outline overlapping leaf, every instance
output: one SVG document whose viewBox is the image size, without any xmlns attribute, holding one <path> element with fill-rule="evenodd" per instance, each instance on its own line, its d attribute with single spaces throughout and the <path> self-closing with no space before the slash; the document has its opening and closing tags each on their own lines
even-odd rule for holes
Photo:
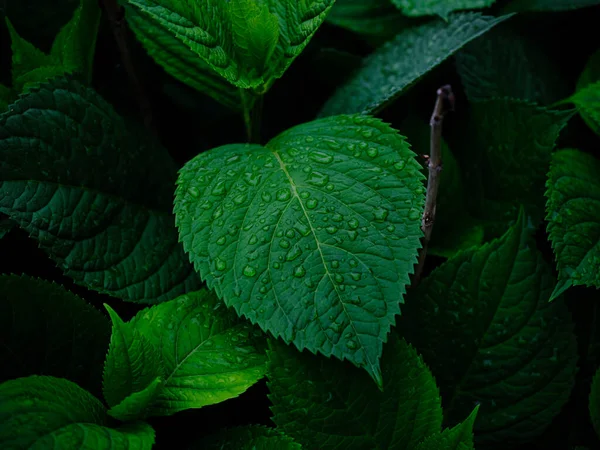
<svg viewBox="0 0 600 450">
<path fill-rule="evenodd" d="M 279 428 L 307 448 L 356 450 L 361 449 L 385 448 L 391 450 L 409 450 L 419 448 L 419 444 L 427 438 L 441 435 L 442 415 L 441 402 L 434 378 L 414 348 L 393 333 L 386 344 L 382 361 L 383 381 L 383 391 L 378 390 L 368 379 L 364 373 L 360 373 L 338 361 L 295 351 L 292 347 L 270 341 L 268 376 L 269 397 L 272 403 L 273 420 Z"/>
<path fill-rule="evenodd" d="M 600 288 L 600 161 L 592 155 L 573 149 L 567 149 L 553 153 L 551 169 L 548 176 L 546 196 L 547 206 L 548 233 L 555 253 L 559 275 L 559 281 L 551 298 L 556 297 L 573 285 L 582 285 Z"/>
<path fill-rule="evenodd" d="M 192 261 L 209 286 L 241 315 L 258 324 L 262 329 L 293 343 L 299 348 L 347 359 L 364 368 L 380 383 L 379 356 L 409 280 L 420 244 L 420 219 L 424 198 L 419 167 L 403 138 L 387 125 L 374 118 L 359 115 L 332 117 L 297 126 L 281 134 L 266 145 L 227 145 L 198 155 L 180 171 L 175 209 L 181 240 Z"/>
<path fill-rule="evenodd" d="M 498 18 L 483 16 L 477 13 L 461 13 L 450 16 L 448 21 L 438 20 L 405 30 L 377 50 L 365 60 L 363 67 L 354 74 L 347 83 L 339 88 L 323 107 L 320 115 L 325 116 L 343 113 L 370 113 L 377 112 L 393 101 L 421 77 L 444 61 L 469 42 L 483 34 L 510 16 L 505 16 Z"/>
<path fill-rule="evenodd" d="M 304 48 L 324 19 L 334 0 L 307 0 L 303 1 L 281 0 L 270 0 L 263 2 L 248 0 L 203 0 L 191 3 L 183 0 L 125 0 L 130 7 L 136 9 L 155 28 L 162 28 L 154 33 L 169 33 L 205 61 L 219 74 L 240 88 L 256 88 L 261 92 L 267 89 L 274 80 L 280 77 Z"/>
<path fill-rule="evenodd" d="M 47 375 L 66 378 L 78 384 L 93 393 L 100 394 L 102 364 L 108 347 L 109 337 L 109 324 L 104 316 L 77 296 L 67 291 L 59 285 L 30 277 L 11 275 L 0 275 L 0 367 L 0 381 L 32 375 Z"/>
<path fill-rule="evenodd" d="M 75 384 L 65 379 L 42 376 L 33 376 L 9 381 L 0 384 L 0 447 L 10 449 L 30 448 L 35 449 L 94 448 L 110 450 L 120 450 L 125 448 L 133 450 L 150 450 L 154 442 L 154 432 L 150 425 L 142 423 L 131 423 L 115 429 L 108 427 L 110 420 L 102 403 L 93 396 Z"/>
<path fill-rule="evenodd" d="M 105 374 L 105 397 L 112 408 L 108 413 L 122 420 L 160 415 L 170 415 L 187 408 L 197 408 L 221 402 L 239 395 L 263 377 L 266 369 L 263 345 L 250 325 L 242 321 L 231 311 L 227 311 L 223 303 L 205 291 L 198 291 L 141 311 L 129 323 L 123 323 L 113 312 L 113 342 L 107 358 L 107 370 Z"/>
<path fill-rule="evenodd" d="M 253 425 L 226 429 L 201 440 L 196 446 L 193 446 L 189 449 L 216 450 L 300 450 L 302 447 L 289 437 L 275 429 L 262 426 Z"/>
<path fill-rule="evenodd" d="M 175 167 L 166 151 L 127 130 L 123 121 L 95 92 L 72 80 L 57 79 L 42 86 L 12 105 L 11 110 L 0 116 L 0 209 L 34 237 L 61 269 L 78 283 L 101 292 L 135 302 L 154 303 L 167 300 L 187 291 L 197 289 L 200 283 L 178 242 L 171 209 L 172 188 L 175 176 Z"/>
<path fill-rule="evenodd" d="M 548 302 L 555 283 L 551 270 L 537 249 L 522 212 L 518 221 L 502 237 L 479 248 L 462 252 L 441 265 L 413 291 L 398 324 L 409 341 L 422 351 L 425 362 L 429 364 L 439 384 L 448 422 L 452 424 L 464 419 L 476 403 L 481 404 L 475 429 L 476 440 L 487 448 L 505 448 L 528 441 L 543 432 L 568 399 L 573 385 L 577 359 L 577 347 L 568 310 L 562 302 Z"/>
<path fill-rule="evenodd" d="M 456 11 L 485 8 L 490 6 L 497 0 L 391 0 L 393 4 L 397 6 L 406 16 L 423 16 L 438 15 L 446 19 L 450 13 Z"/>
</svg>

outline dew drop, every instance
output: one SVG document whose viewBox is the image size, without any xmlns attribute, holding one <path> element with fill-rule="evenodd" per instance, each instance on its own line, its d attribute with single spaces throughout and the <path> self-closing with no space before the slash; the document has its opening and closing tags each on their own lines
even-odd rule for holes
<svg viewBox="0 0 600 450">
<path fill-rule="evenodd" d="M 219 181 L 213 188 L 211 192 L 212 192 L 213 195 L 222 195 L 225 193 L 226 189 L 224 181 Z"/>
<path fill-rule="evenodd" d="M 335 269 L 339 268 L 339 261 L 335 260 L 331 262 L 331 267 Z"/>
<path fill-rule="evenodd" d="M 188 190 L 188 192 L 192 197 L 197 198 L 199 197 L 200 193 L 199 189 L 195 187 L 190 187 Z"/>
<path fill-rule="evenodd" d="M 252 245 L 256 244 L 258 240 L 257 236 L 255 235 L 253 235 L 249 240 L 249 244 Z"/>
<path fill-rule="evenodd" d="M 396 163 L 395 163 L 393 167 L 397 170 L 403 170 L 406 164 L 405 161 L 401 161 Z"/>
<path fill-rule="evenodd" d="M 335 282 L 338 283 L 343 283 L 344 279 L 342 275 L 340 274 L 335 274 L 334 277 Z"/>
<path fill-rule="evenodd" d="M 352 340 L 348 340 L 346 343 L 346 346 L 350 349 L 356 349 L 357 347 L 357 346 L 356 342 Z"/>
<path fill-rule="evenodd" d="M 309 158 L 314 161 L 321 164 L 327 164 L 331 163 L 334 159 L 332 155 L 322 152 L 318 151 L 314 151 L 309 154 Z"/>
<path fill-rule="evenodd" d="M 219 271 L 223 271 L 226 269 L 227 265 L 225 261 L 220 258 L 217 258 L 216 261 L 216 269 Z"/>
<path fill-rule="evenodd" d="M 348 222 L 349 227 L 354 230 L 355 228 L 356 230 L 359 226 L 359 222 L 357 219 L 353 218 L 354 219 L 350 219 Z"/>
<path fill-rule="evenodd" d="M 279 246 L 282 248 L 286 249 L 290 247 L 290 243 L 289 241 L 285 239 L 281 239 L 279 242 Z"/>
<path fill-rule="evenodd" d="M 286 231 L 286 237 L 290 238 L 288 239 L 292 239 L 294 238 L 296 233 L 295 232 L 293 229 L 290 229 Z"/>
<path fill-rule="evenodd" d="M 248 277 L 254 277 L 256 274 L 256 269 L 251 266 L 247 265 L 243 270 L 243 274 Z"/>
<path fill-rule="evenodd" d="M 270 202 L 272 198 L 271 194 L 269 192 L 263 191 L 263 193 L 261 195 L 262 200 L 265 202 Z"/>
<path fill-rule="evenodd" d="M 308 200 L 307 199 L 306 206 L 309 209 L 313 209 L 317 207 L 318 203 L 318 202 L 316 199 L 312 198 Z"/>
<path fill-rule="evenodd" d="M 351 276 L 354 281 L 360 281 L 362 277 L 362 274 L 360 273 L 350 273 Z"/>
<path fill-rule="evenodd" d="M 287 261 L 292 261 L 296 259 L 301 255 L 302 251 L 296 244 L 295 246 L 290 249 L 287 253 L 285 257 Z"/>
<path fill-rule="evenodd" d="M 373 211 L 374 216 L 374 220 L 377 222 L 384 222 L 387 217 L 389 213 L 388 209 L 382 208 L 378 208 Z"/>
<path fill-rule="evenodd" d="M 414 209 L 411 209 L 408 215 L 409 219 L 412 220 L 418 220 L 421 216 L 421 215 L 418 210 Z"/>
<path fill-rule="evenodd" d="M 306 273 L 306 272 L 305 268 L 301 265 L 294 269 L 294 276 L 298 278 L 303 278 Z"/>
<path fill-rule="evenodd" d="M 307 178 L 307 183 L 308 183 L 314 186 L 321 187 L 325 186 L 329 181 L 329 176 L 320 172 L 315 171 L 311 173 L 310 173 L 308 177 Z"/>
<path fill-rule="evenodd" d="M 277 192 L 276 196 L 277 200 L 282 201 L 286 201 L 290 199 L 291 194 L 289 189 L 281 189 Z"/>
<path fill-rule="evenodd" d="M 373 147 L 370 147 L 367 151 L 367 155 L 372 158 L 374 158 L 379 155 L 377 154 L 379 153 L 377 148 Z"/>
<path fill-rule="evenodd" d="M 226 243 L 226 238 L 227 237 L 223 236 L 219 238 L 218 238 L 216 242 L 217 244 L 222 246 L 223 245 Z"/>
</svg>

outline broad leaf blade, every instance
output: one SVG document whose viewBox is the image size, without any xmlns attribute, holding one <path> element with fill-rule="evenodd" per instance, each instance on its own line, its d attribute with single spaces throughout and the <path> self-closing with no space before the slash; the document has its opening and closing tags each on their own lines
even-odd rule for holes
<svg viewBox="0 0 600 450">
<path fill-rule="evenodd" d="M 0 343 L 0 381 L 37 374 L 66 378 L 94 393 L 101 394 L 101 370 L 108 346 L 110 329 L 107 319 L 98 311 L 84 302 L 81 298 L 69 292 L 59 285 L 30 277 L 11 275 L 0 275 Z"/>
<path fill-rule="evenodd" d="M 163 381 L 149 407 L 149 415 L 170 415 L 187 408 L 199 408 L 237 397 L 264 376 L 266 359 L 264 352 L 250 325 L 238 319 L 234 312 L 227 310 L 221 301 L 206 291 L 198 291 L 142 311 L 125 326 L 138 332 L 157 349 L 164 371 Z"/>
<path fill-rule="evenodd" d="M 486 8 L 492 5 L 497 0 L 390 0 L 407 16 L 413 17 L 418 16 L 426 16 L 437 15 L 443 18 L 447 18 L 451 12 L 465 10 L 479 9 Z"/>
<path fill-rule="evenodd" d="M 411 449 L 427 436 L 441 432 L 442 414 L 439 394 L 433 377 L 416 350 L 393 333 L 386 344 L 382 361 L 383 381 L 383 392 L 378 390 L 365 375 L 335 359 L 328 359 L 305 352 L 299 353 L 292 347 L 270 340 L 268 375 L 269 397 L 272 403 L 273 420 L 279 428 L 306 448 L 333 449 L 344 449 L 348 450 L 382 448 L 398 450 Z"/>
<path fill-rule="evenodd" d="M 113 309 L 105 304 L 112 321 L 112 332 L 109 349 L 105 362 L 103 378 L 103 389 L 104 397 L 108 405 L 112 407 L 119 405 L 127 398 L 133 394 L 146 390 L 155 391 L 157 386 L 161 381 L 156 379 L 163 375 L 164 369 L 161 363 L 159 353 L 152 343 L 136 329 L 125 324 Z M 132 415 L 131 402 L 146 409 L 146 405 L 137 398 L 130 401 L 130 404 L 117 409 L 117 413 L 122 412 Z M 140 397 L 148 397 L 143 393 Z"/>
<path fill-rule="evenodd" d="M 568 101 L 574 103 L 577 107 L 580 114 L 583 119 L 592 130 L 598 135 L 600 135 L 600 80 L 599 80 L 577 91 Z"/>
<path fill-rule="evenodd" d="M 181 241 L 200 274 L 225 302 L 264 330 L 295 344 L 298 348 L 346 359 L 367 370 L 377 382 L 381 382 L 378 361 L 384 341 L 397 313 L 420 245 L 420 219 L 424 198 L 419 167 L 403 138 L 379 120 L 363 116 L 339 116 L 311 122 L 288 130 L 263 147 L 255 145 L 229 145 L 198 155 L 181 170 L 176 193 L 175 210 Z"/>
<path fill-rule="evenodd" d="M 448 21 L 438 20 L 403 31 L 392 40 L 386 43 L 365 60 L 363 67 L 354 74 L 347 83 L 339 88 L 324 106 L 320 114 L 326 116 L 343 113 L 375 113 L 393 101 L 425 74 L 433 69 L 469 42 L 483 34 L 511 16 L 494 18 L 475 13 L 453 14 Z"/>
<path fill-rule="evenodd" d="M 178 242 L 171 209 L 172 187 L 176 170 L 166 151 L 146 139 L 128 132 L 122 119 L 93 91 L 72 80 L 59 79 L 42 86 L 12 105 L 10 111 L 0 116 L 0 212 L 5 213 L 35 238 L 62 270 L 79 284 L 125 300 L 146 303 L 162 302 L 199 287 L 200 283 Z"/>
<path fill-rule="evenodd" d="M 188 47 L 167 30 L 155 24 L 152 18 L 142 13 L 135 7 L 126 4 L 127 23 L 135 33 L 138 39 L 152 58 L 168 73 L 175 78 L 199 91 L 207 94 L 227 107 L 237 110 L 241 109 L 241 100 L 238 88 L 233 85 L 216 72 L 202 59 Z"/>
<path fill-rule="evenodd" d="M 131 421 L 145 418 L 150 415 L 150 409 L 152 404 L 155 400 L 163 386 L 163 381 L 159 376 L 152 381 L 143 389 L 133 393 L 126 397 L 119 403 L 113 406 L 108 412 L 109 415 L 121 421 Z"/>
<path fill-rule="evenodd" d="M 398 324 L 410 341 L 420 350 L 439 383 L 448 423 L 457 423 L 470 413 L 475 403 L 481 404 L 475 429 L 476 443 L 494 448 L 504 448 L 528 441 L 543 432 L 568 399 L 573 385 L 577 359 L 577 350 L 569 312 L 563 302 L 547 303 L 555 283 L 550 269 L 538 251 L 522 212 L 518 221 L 502 237 L 479 248 L 460 253 L 437 268 L 412 293 Z"/>
<path fill-rule="evenodd" d="M 474 450 L 473 437 L 473 428 L 478 412 L 479 406 L 476 407 L 466 420 L 450 429 L 447 429 L 440 433 L 429 436 L 416 447 L 416 450 Z"/>
<path fill-rule="evenodd" d="M 190 450 L 197 449 L 210 450 L 301 450 L 302 447 L 291 438 L 276 429 L 255 425 L 233 428 L 229 428 L 203 439 L 195 446 L 190 447 Z"/>
<path fill-rule="evenodd" d="M 546 206 L 549 237 L 556 256 L 559 281 L 551 298 L 554 299 L 572 285 L 582 285 L 600 288 L 600 161 L 593 156 L 574 149 L 567 149 L 553 153 L 551 169 L 548 176 L 546 196 L 548 201 Z"/>
<path fill-rule="evenodd" d="M 32 376 L 8 381 L 0 384 L 0 448 L 29 448 L 33 449 L 70 448 L 98 448 L 119 450 L 125 448 L 150 450 L 154 441 L 154 432 L 148 424 L 131 424 L 118 429 L 111 429 L 106 427 L 109 421 L 104 407 L 99 400 L 72 382 L 63 379 L 43 376 Z"/>
</svg>

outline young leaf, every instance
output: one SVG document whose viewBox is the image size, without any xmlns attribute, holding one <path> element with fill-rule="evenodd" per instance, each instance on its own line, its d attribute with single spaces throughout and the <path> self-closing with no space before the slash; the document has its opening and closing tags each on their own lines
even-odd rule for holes
<svg viewBox="0 0 600 450">
<path fill-rule="evenodd" d="M 126 397 L 122 401 L 111 408 L 108 412 L 109 415 L 121 421 L 131 421 L 139 419 L 144 419 L 149 416 L 152 403 L 154 402 L 160 390 L 163 386 L 163 380 L 159 377 L 157 377 L 141 390 L 133 393 Z"/>
<path fill-rule="evenodd" d="M 175 203 L 176 221 L 184 247 L 200 274 L 225 302 L 264 330 L 295 344 L 298 348 L 346 359 L 367 370 L 380 385 L 379 359 L 383 343 L 396 315 L 420 246 L 420 220 L 424 199 L 421 173 L 407 142 L 389 126 L 374 118 L 358 115 L 326 118 L 292 128 L 272 140 L 264 147 L 256 145 L 227 145 L 201 154 L 186 164 L 180 172 Z"/>
<path fill-rule="evenodd" d="M 280 78 L 296 57 L 300 54 L 324 19 L 334 0 L 272 0 L 257 2 L 246 0 L 203 0 L 191 3 L 183 0 L 124 0 L 129 5 L 151 20 L 152 26 L 161 28 L 175 37 L 206 62 L 219 74 L 240 88 L 256 88 L 260 91 L 267 89 L 276 78 Z"/>
<path fill-rule="evenodd" d="M 168 73 L 175 78 L 201 92 L 208 94 L 217 101 L 234 110 L 241 110 L 241 102 L 239 89 L 230 83 L 215 71 L 202 59 L 180 40 L 167 30 L 156 24 L 154 19 L 142 13 L 136 8 L 126 3 L 127 23 L 151 57 Z"/>
<path fill-rule="evenodd" d="M 365 373 L 361 373 L 339 361 L 316 356 L 306 352 L 299 353 L 292 347 L 270 340 L 268 375 L 269 398 L 272 403 L 273 421 L 277 427 L 307 448 L 356 450 L 381 448 L 396 450 L 414 449 L 426 436 L 440 433 L 442 425 L 442 415 L 441 402 L 434 378 L 415 349 L 392 333 L 384 350 L 382 366 L 384 384 L 382 393 L 370 382 Z"/>
<path fill-rule="evenodd" d="M 154 431 L 149 425 L 141 423 L 133 423 L 116 429 L 108 428 L 109 420 L 104 407 L 99 400 L 75 384 L 65 379 L 42 376 L 32 376 L 8 381 L 0 384 L 0 447 L 13 449 L 30 448 L 96 448 L 120 450 L 124 448 L 135 450 L 151 449 L 154 442 Z"/>
<path fill-rule="evenodd" d="M 393 4 L 397 6 L 406 16 L 425 16 L 438 15 L 445 19 L 448 17 L 451 12 L 470 9 L 477 9 L 486 8 L 492 5 L 497 0 L 391 0 Z"/>
<path fill-rule="evenodd" d="M 574 95 L 566 100 L 576 105 L 581 116 L 587 124 L 596 134 L 600 135 L 600 80 L 597 80 L 596 82 L 578 90 Z"/>
<path fill-rule="evenodd" d="M 473 426 L 475 422 L 479 408 L 478 404 L 473 411 L 465 421 L 450 429 L 447 429 L 440 433 L 432 435 L 423 440 L 416 448 L 416 450 L 466 450 L 473 449 Z"/>
<path fill-rule="evenodd" d="M 93 91 L 72 80 L 58 79 L 41 86 L 12 105 L 9 111 L 0 116 L 0 210 L 31 234 L 64 272 L 79 284 L 125 300 L 146 303 L 162 302 L 199 287 L 200 283 L 178 242 L 171 209 L 172 185 L 176 174 L 174 165 L 166 151 L 142 137 L 128 131 L 122 119 Z"/>
<path fill-rule="evenodd" d="M 239 320 L 233 311 L 229 311 L 214 295 L 204 290 L 182 296 L 172 301 L 146 309 L 137 314 L 126 326 L 138 332 L 157 349 L 164 371 L 163 381 L 150 405 L 150 414 L 155 415 L 170 415 L 187 408 L 199 408 L 239 396 L 265 375 L 265 355 L 249 324 Z"/>
<path fill-rule="evenodd" d="M 593 156 L 574 149 L 567 149 L 553 153 L 551 167 L 546 185 L 548 232 L 556 257 L 559 274 L 559 281 L 550 299 L 556 298 L 572 285 L 580 285 L 600 287 L 600 161 Z"/>
<path fill-rule="evenodd" d="M 568 82 L 564 78 L 561 67 L 557 67 L 553 60 L 534 42 L 522 35 L 507 22 L 467 45 L 456 54 L 456 66 L 469 101 L 476 101 L 507 97 L 535 102 L 541 105 L 548 105 L 564 98 L 571 93 Z"/>
<path fill-rule="evenodd" d="M 66 378 L 94 393 L 100 394 L 102 365 L 109 341 L 109 324 L 104 316 L 77 296 L 69 292 L 59 285 L 26 276 L 0 275 L 0 343 L 0 381 L 38 374 Z"/>
<path fill-rule="evenodd" d="M 156 379 L 163 375 L 164 370 L 161 364 L 159 353 L 155 347 L 147 338 L 134 328 L 126 325 L 112 308 L 105 304 L 113 324 L 109 350 L 106 358 L 103 377 L 103 391 L 105 400 L 110 407 L 118 407 L 112 415 L 121 419 L 117 414 L 121 411 L 131 415 L 131 404 L 148 406 L 139 401 L 139 397 L 144 397 L 145 393 L 133 400 L 129 400 L 129 405 L 119 407 L 120 403 L 134 393 L 138 393 L 150 387 L 151 392 L 160 381 Z"/>
<path fill-rule="evenodd" d="M 325 19 L 330 23 L 343 28 L 371 37 L 384 38 L 390 38 L 397 34 L 400 30 L 412 22 L 408 19 L 393 6 L 389 0 L 337 0 Z"/>
<path fill-rule="evenodd" d="M 506 448 L 533 439 L 546 428 L 568 399 L 574 382 L 577 359 L 577 349 L 569 312 L 563 302 L 549 303 L 548 299 L 555 284 L 551 270 L 537 250 L 522 211 L 516 224 L 501 237 L 479 248 L 462 252 L 435 269 L 412 293 L 397 326 L 422 353 L 438 382 L 445 405 L 445 416 L 450 424 L 456 423 L 467 415 L 476 403 L 481 404 L 474 432 L 478 443 Z"/>
<path fill-rule="evenodd" d="M 565 11 L 588 7 L 598 5 L 600 4 L 600 0 L 514 0 L 504 9 L 508 12 L 514 12 L 537 11 L 541 12 L 548 11 Z"/>
<path fill-rule="evenodd" d="M 503 98 L 472 103 L 472 118 L 470 124 L 475 133 L 469 135 L 461 155 L 470 208 L 475 217 L 488 220 L 492 225 L 501 230 L 505 230 L 505 223 L 514 219 L 518 212 L 519 204 L 525 205 L 526 212 L 535 223 L 542 221 L 544 214 L 543 196 L 546 174 L 550 164 L 551 153 L 560 132 L 574 112 L 550 110 L 526 102 Z"/>
<path fill-rule="evenodd" d="M 343 113 L 373 113 L 377 112 L 396 99 L 421 77 L 444 61 L 466 44 L 511 16 L 495 18 L 475 13 L 453 14 L 447 22 L 440 19 L 402 32 L 381 47 L 365 60 L 363 67 L 354 74 L 347 83 L 339 88 L 324 106 L 320 114 L 326 116 Z"/>
<path fill-rule="evenodd" d="M 600 436 L 600 369 L 598 369 L 595 374 L 592 381 L 591 389 L 589 397 L 589 409 L 591 421 L 594 428 L 599 438 Z"/>
<path fill-rule="evenodd" d="M 199 441 L 197 445 L 190 447 L 190 450 L 198 449 L 207 450 L 253 450 L 257 449 L 264 450 L 301 450 L 302 447 L 291 438 L 287 436 L 275 429 L 257 425 L 246 426 L 226 429 Z"/>
</svg>

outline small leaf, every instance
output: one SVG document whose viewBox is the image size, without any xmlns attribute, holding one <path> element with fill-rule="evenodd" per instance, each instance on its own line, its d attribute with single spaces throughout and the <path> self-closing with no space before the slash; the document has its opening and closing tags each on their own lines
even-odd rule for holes
<svg viewBox="0 0 600 450">
<path fill-rule="evenodd" d="M 548 232 L 556 257 L 559 274 L 559 282 L 550 299 L 555 299 L 572 285 L 581 285 L 600 288 L 600 181 L 598 177 L 600 173 L 600 161 L 593 156 L 574 149 L 567 149 L 553 153 L 551 167 L 546 185 Z"/>
<path fill-rule="evenodd" d="M 319 115 L 326 116 L 343 113 L 376 113 L 395 100 L 420 78 L 433 69 L 469 42 L 485 33 L 493 27 L 511 16 L 505 16 L 498 18 L 483 16 L 477 13 L 452 14 L 448 22 L 438 20 L 405 30 L 377 50 L 365 60 L 363 67 L 354 74 L 347 83 L 340 87 L 328 101 Z"/>
<path fill-rule="evenodd" d="M 379 358 L 384 341 L 396 315 L 420 246 L 420 220 L 424 199 L 421 173 L 408 144 L 392 128 L 376 119 L 359 115 L 327 118 L 294 127 L 275 138 L 266 145 L 228 145 L 202 153 L 187 163 L 180 172 L 175 203 L 176 219 L 181 241 L 200 274 L 227 304 L 265 330 L 297 346 L 350 361 L 367 370 L 380 385 Z"/>
<path fill-rule="evenodd" d="M 589 59 L 577 82 L 577 90 L 580 90 L 586 87 L 595 82 L 600 80 L 600 48 Z"/>
<path fill-rule="evenodd" d="M 65 379 L 43 376 L 32 376 L 3 382 L 0 386 L 0 447 L 10 449 L 30 448 L 35 449 L 97 448 L 119 450 L 126 448 L 134 450 L 150 450 L 154 442 L 154 431 L 149 425 L 138 423 L 129 424 L 116 429 L 108 428 L 109 420 L 104 407 L 99 400 L 75 384 Z"/>
<path fill-rule="evenodd" d="M 536 11 L 540 12 L 549 11 L 565 11 L 594 6 L 600 4 L 600 0 L 514 0 L 505 7 L 506 12 L 515 12 Z"/>
<path fill-rule="evenodd" d="M 411 343 L 421 350 L 439 384 L 442 397 L 445 402 L 445 417 L 449 425 L 457 423 L 471 412 L 474 404 L 480 404 L 475 430 L 477 445 L 505 448 L 526 442 L 542 433 L 570 396 L 577 364 L 577 345 L 569 312 L 563 302 L 547 303 L 556 282 L 542 255 L 537 249 L 522 211 L 516 224 L 501 237 L 479 248 L 461 252 L 438 267 L 412 292 L 397 325 Z"/>
<path fill-rule="evenodd" d="M 576 104 L 576 105 L 581 116 L 588 126 L 598 135 L 600 135 L 600 79 L 592 84 L 590 84 L 579 90 L 566 101 Z"/>
<path fill-rule="evenodd" d="M 161 383 L 157 378 L 163 375 L 164 369 L 161 364 L 158 351 L 147 338 L 134 328 L 126 325 L 112 308 L 105 304 L 113 323 L 109 350 L 106 358 L 103 377 L 103 389 L 104 397 L 108 405 L 112 407 L 119 405 L 132 394 L 138 393 L 146 389 L 155 390 L 152 386 Z M 135 399 L 130 401 L 129 404 L 117 409 L 117 413 L 133 414 L 129 407 L 133 404 L 144 407 L 139 400 L 147 395 L 141 394 Z"/>
<path fill-rule="evenodd" d="M 12 105 L 9 111 L 0 116 L 0 212 L 6 214 L 33 237 L 65 273 L 81 285 L 125 300 L 144 303 L 156 303 L 168 300 L 201 285 L 177 240 L 172 213 L 172 188 L 176 174 L 175 166 L 166 151 L 143 136 L 129 132 L 123 121 L 106 102 L 90 89 L 73 80 L 57 79 L 38 88 Z"/>
<path fill-rule="evenodd" d="M 131 394 L 125 398 L 118 404 L 112 407 L 108 412 L 109 415 L 121 421 L 130 421 L 140 419 L 145 419 L 149 414 L 149 409 L 157 396 L 160 389 L 162 389 L 163 385 L 161 378 L 157 376 L 150 384 L 140 391 Z"/>
<path fill-rule="evenodd" d="M 197 449 L 210 450 L 301 450 L 301 446 L 293 441 L 293 439 L 285 435 L 278 430 L 257 425 L 246 426 L 226 429 L 199 441 L 197 445 L 190 446 L 190 450 Z"/>
<path fill-rule="evenodd" d="M 478 412 L 479 406 L 478 404 L 466 420 L 452 428 L 445 430 L 441 433 L 435 434 L 428 437 L 417 446 L 415 450 L 463 450 L 474 449 L 473 442 L 473 428 Z"/>
<path fill-rule="evenodd" d="M 270 340 L 268 375 L 269 398 L 272 403 L 273 420 L 277 427 L 306 448 L 358 450 L 374 448 L 399 450 L 412 449 L 428 435 L 440 433 L 442 425 L 441 399 L 433 377 L 416 350 L 393 333 L 385 347 L 382 362 L 384 386 L 382 392 L 371 383 L 366 375 L 339 361 L 297 351 L 292 347 Z"/>
<path fill-rule="evenodd" d="M 600 369 L 598 369 L 595 374 L 592 381 L 590 394 L 589 397 L 589 409 L 591 421 L 594 428 L 599 438 L 600 438 Z"/>
<path fill-rule="evenodd" d="M 38 374 L 66 378 L 94 393 L 101 394 L 101 369 L 108 346 L 110 329 L 108 322 L 101 313 L 74 294 L 57 284 L 26 276 L 0 275 L 0 343 L 0 381 Z"/>
<path fill-rule="evenodd" d="M 241 103 L 239 89 L 230 83 L 217 73 L 202 59 L 180 40 L 163 27 L 156 25 L 152 18 L 131 5 L 126 4 L 127 25 L 135 32 L 136 36 L 151 57 L 170 75 L 198 91 L 206 93 L 217 101 L 234 110 L 241 110 Z"/>
<path fill-rule="evenodd" d="M 185 409 L 201 407 L 221 402 L 238 396 L 263 377 L 266 369 L 264 351 L 258 346 L 259 342 L 254 336 L 250 325 L 238 319 L 233 311 L 229 311 L 214 295 L 203 290 L 185 295 L 171 301 L 141 311 L 125 327 L 140 333 L 158 352 L 160 363 L 164 368 L 163 383 L 157 388 L 155 396 L 149 404 L 149 415 L 170 415 Z"/>
<path fill-rule="evenodd" d="M 406 16 L 425 16 L 438 15 L 443 18 L 447 18 L 451 12 L 465 10 L 480 9 L 489 7 L 497 0 L 391 0 L 393 4 L 397 6 Z"/>
</svg>

